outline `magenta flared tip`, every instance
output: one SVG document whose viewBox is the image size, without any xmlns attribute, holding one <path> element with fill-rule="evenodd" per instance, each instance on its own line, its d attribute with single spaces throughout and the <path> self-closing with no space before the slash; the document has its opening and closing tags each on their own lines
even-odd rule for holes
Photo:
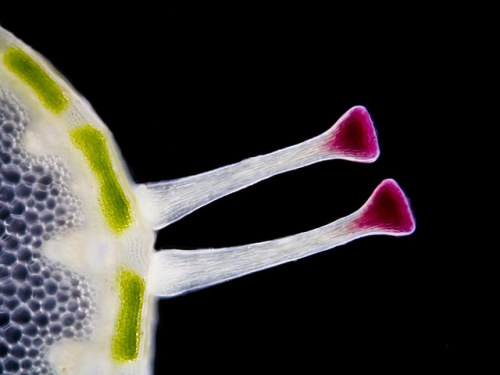
<svg viewBox="0 0 500 375">
<path fill-rule="evenodd" d="M 391 179 L 386 179 L 379 184 L 368 200 L 360 210 L 361 217 L 355 221 L 355 225 L 360 229 L 379 229 L 384 233 L 396 236 L 401 236 L 410 234 L 415 231 L 416 224 L 408 201 L 404 193 L 396 182 Z"/>
<path fill-rule="evenodd" d="M 362 106 L 355 106 L 348 110 L 334 125 L 331 130 L 331 136 L 328 137 L 327 146 L 330 151 L 341 156 L 346 159 L 366 163 L 375 161 L 379 155 L 379 147 L 373 123 L 366 108 Z"/>
</svg>

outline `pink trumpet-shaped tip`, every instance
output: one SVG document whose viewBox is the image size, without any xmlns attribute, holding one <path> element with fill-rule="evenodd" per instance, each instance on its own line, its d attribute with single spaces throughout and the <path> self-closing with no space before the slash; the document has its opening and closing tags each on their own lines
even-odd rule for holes
<svg viewBox="0 0 500 375">
<path fill-rule="evenodd" d="M 373 123 L 366 108 L 362 106 L 355 106 L 350 109 L 335 123 L 331 129 L 331 133 L 326 144 L 330 152 L 341 155 L 344 159 L 367 163 L 375 161 L 379 155 L 379 147 Z"/>
<path fill-rule="evenodd" d="M 370 229 L 381 230 L 383 233 L 396 236 L 401 236 L 411 234 L 415 229 L 415 221 L 407 199 L 405 195 L 397 183 L 392 179 L 386 179 L 379 184 L 368 200 L 359 211 L 360 217 L 354 221 L 354 225 L 359 229 Z"/>
</svg>

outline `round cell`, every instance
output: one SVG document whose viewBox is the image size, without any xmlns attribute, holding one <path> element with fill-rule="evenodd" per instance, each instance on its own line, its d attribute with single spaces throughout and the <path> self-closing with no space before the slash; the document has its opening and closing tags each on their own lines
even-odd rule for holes
<svg viewBox="0 0 500 375">
<path fill-rule="evenodd" d="M 4 265 L 0 265 L 0 280 L 9 278 L 11 277 L 11 273 L 8 267 Z"/>
<path fill-rule="evenodd" d="M 0 310 L 0 327 L 2 327 L 6 325 L 10 322 L 10 314 L 9 312 L 4 310 Z"/>
<path fill-rule="evenodd" d="M 18 238 L 12 235 L 11 235 L 7 237 L 9 238 L 4 239 L 5 249 L 12 250 L 17 250 L 19 247 L 20 243 Z"/>
<path fill-rule="evenodd" d="M 32 168 L 33 172 L 37 173 L 39 175 L 43 174 L 44 172 L 45 171 L 43 166 L 39 164 L 34 164 Z"/>
<path fill-rule="evenodd" d="M 48 175 L 43 175 L 45 176 L 40 177 L 37 182 L 43 185 L 50 185 L 53 181 L 53 180 L 52 176 Z"/>
<path fill-rule="evenodd" d="M 72 312 L 76 312 L 78 309 L 78 303 L 76 301 L 72 300 L 68 302 L 67 307 L 68 311 Z"/>
<path fill-rule="evenodd" d="M 29 359 L 24 359 L 21 363 L 21 368 L 25 370 L 29 370 L 33 366 L 33 362 Z"/>
<path fill-rule="evenodd" d="M 21 175 L 18 167 L 17 167 L 13 165 L 8 165 L 1 168 L 0 169 L 0 173 L 6 182 L 17 184 L 21 179 Z"/>
<path fill-rule="evenodd" d="M 61 303 L 67 302 L 69 299 L 69 298 L 68 294 L 60 292 L 58 293 L 57 294 L 57 301 Z"/>
<path fill-rule="evenodd" d="M 8 134 L 4 134 L 2 138 L 2 145 L 4 149 L 8 149 L 12 147 L 14 142 L 13 138 L 9 135 Z"/>
<path fill-rule="evenodd" d="M 19 301 L 17 297 L 15 296 L 8 299 L 6 299 L 4 303 L 5 307 L 6 307 L 12 311 L 19 305 Z"/>
<path fill-rule="evenodd" d="M 14 199 L 15 195 L 15 193 L 13 187 L 6 185 L 5 185 L 0 188 L 0 201 L 6 202 L 10 202 Z"/>
<path fill-rule="evenodd" d="M 11 210 L 12 214 L 20 215 L 24 213 L 25 211 L 25 206 L 23 202 L 19 201 L 15 201 L 12 205 L 12 206 Z"/>
<path fill-rule="evenodd" d="M 28 265 L 28 270 L 29 268 L 30 273 L 37 274 L 35 273 L 40 273 L 41 269 L 41 265 L 38 263 L 32 263 Z"/>
<path fill-rule="evenodd" d="M 11 325 L 5 329 L 4 332 L 4 338 L 8 343 L 12 344 L 17 343 L 20 339 L 22 335 L 21 329 L 14 325 Z"/>
<path fill-rule="evenodd" d="M 39 236 L 43 233 L 43 229 L 42 225 L 38 224 L 34 224 L 30 229 L 30 233 L 35 236 Z"/>
<path fill-rule="evenodd" d="M 75 322 L 75 318 L 73 314 L 69 313 L 67 313 L 62 316 L 62 322 L 64 326 L 71 326 Z"/>
<path fill-rule="evenodd" d="M 42 300 L 46 297 L 46 294 L 44 290 L 40 288 L 35 288 L 33 291 L 33 297 L 37 299 Z"/>
<path fill-rule="evenodd" d="M 40 352 L 36 349 L 33 348 L 28 350 L 28 356 L 32 358 L 36 358 Z"/>
<path fill-rule="evenodd" d="M 64 280 L 65 281 L 61 281 L 59 287 L 62 291 L 68 291 L 70 288 L 70 283 L 68 281 Z"/>
<path fill-rule="evenodd" d="M 34 183 L 36 180 L 36 176 L 34 174 L 30 173 L 25 173 L 22 177 L 22 179 L 25 183 L 30 185 Z"/>
<path fill-rule="evenodd" d="M 51 210 L 53 210 L 56 206 L 56 202 L 54 198 L 48 198 L 47 203 L 47 208 Z"/>
<path fill-rule="evenodd" d="M 21 248 L 18 252 L 17 256 L 19 261 L 23 262 L 27 262 L 31 261 L 32 257 L 32 251 L 27 248 Z"/>
<path fill-rule="evenodd" d="M 1 286 L 0 287 L 1 294 L 5 297 L 8 297 L 12 296 L 16 293 L 17 289 L 15 284 L 11 281 L 7 281 Z"/>
<path fill-rule="evenodd" d="M 20 299 L 24 302 L 28 301 L 32 296 L 32 288 L 28 285 L 23 285 L 18 288 L 18 292 L 17 293 Z"/>
<path fill-rule="evenodd" d="M 0 220 L 6 220 L 10 215 L 10 211 L 9 206 L 3 203 L 0 203 Z"/>
<path fill-rule="evenodd" d="M 56 299 L 52 297 L 47 297 L 42 303 L 42 308 L 47 311 L 51 311 L 52 310 L 56 307 L 57 303 Z"/>
<path fill-rule="evenodd" d="M 15 124 L 10 121 L 5 121 L 2 126 L 1 131 L 7 134 L 13 133 L 15 130 Z"/>
<path fill-rule="evenodd" d="M 0 160 L 5 164 L 9 164 L 11 162 L 11 158 L 9 154 L 2 152 L 0 152 Z"/>
<path fill-rule="evenodd" d="M 58 287 L 56 282 L 50 279 L 51 280 L 47 280 L 44 284 L 44 288 L 47 294 L 50 295 L 54 295 L 58 291 Z"/>
<path fill-rule="evenodd" d="M 27 234 L 23 237 L 22 242 L 22 244 L 25 245 L 27 245 L 31 243 L 33 237 L 31 235 L 27 235 Z"/>
<path fill-rule="evenodd" d="M 32 337 L 36 336 L 38 333 L 38 327 L 33 323 L 27 323 L 23 328 L 23 334 L 25 334 Z"/>
<path fill-rule="evenodd" d="M 28 275 L 28 271 L 25 265 L 21 264 L 18 264 L 14 266 L 12 270 L 12 278 L 19 281 L 25 281 Z"/>
<path fill-rule="evenodd" d="M 25 348 L 19 345 L 15 345 L 11 350 L 11 355 L 19 359 L 25 358 L 26 352 Z"/>
<path fill-rule="evenodd" d="M 31 314 L 30 310 L 26 307 L 22 306 L 18 308 L 12 313 L 11 319 L 15 322 L 20 324 L 23 325 L 27 323 L 31 320 Z"/>
<path fill-rule="evenodd" d="M 16 257 L 13 253 L 6 251 L 4 251 L 0 256 L 0 264 L 2 264 L 6 266 L 10 266 L 16 262 Z"/>
<path fill-rule="evenodd" d="M 30 347 L 32 342 L 31 339 L 30 339 L 24 335 L 21 339 L 20 341 L 24 346 L 28 348 Z"/>
<path fill-rule="evenodd" d="M 29 280 L 30 285 L 37 287 L 43 285 L 44 280 L 43 280 L 42 276 L 38 275 L 33 275 L 31 276 L 30 276 L 28 280 Z"/>
<path fill-rule="evenodd" d="M 54 215 L 51 213 L 46 213 L 40 216 L 40 220 L 44 223 L 49 223 L 53 221 L 54 219 Z"/>
<path fill-rule="evenodd" d="M 0 357 L 5 357 L 9 352 L 9 346 L 5 343 L 1 341 L 0 342 Z"/>
<path fill-rule="evenodd" d="M 48 192 L 44 190 L 40 189 L 35 189 L 33 193 L 33 197 L 38 201 L 42 201 L 46 200 L 48 196 Z"/>
<path fill-rule="evenodd" d="M 27 227 L 25 222 L 23 221 L 25 220 L 17 219 L 13 219 L 9 224 L 8 229 L 9 227 L 9 232 L 14 233 L 21 235 L 23 235 L 26 231 Z"/>
<path fill-rule="evenodd" d="M 30 224 L 35 223 L 38 221 L 39 217 L 38 213 L 37 213 L 34 211 L 29 210 L 25 213 L 24 217 L 26 221 L 26 222 Z"/>
<path fill-rule="evenodd" d="M 63 336 L 66 338 L 72 338 L 74 337 L 74 333 L 73 330 L 69 329 L 64 329 L 63 332 Z"/>
<path fill-rule="evenodd" d="M 7 358 L 4 362 L 4 369 L 10 372 L 16 372 L 19 370 L 20 366 L 19 362 L 16 360 L 12 358 Z"/>
<path fill-rule="evenodd" d="M 39 263 L 33 263 L 29 265 L 28 268 L 31 274 L 32 273 L 39 273 L 41 271 L 41 267 Z"/>
<path fill-rule="evenodd" d="M 54 322 L 55 321 L 59 320 L 60 318 L 60 314 L 56 312 L 52 312 L 54 313 L 51 313 L 50 318 L 50 320 Z"/>
<path fill-rule="evenodd" d="M 58 335 L 62 332 L 62 328 L 61 325 L 57 324 L 55 324 L 51 326 L 49 332 L 54 335 Z"/>
<path fill-rule="evenodd" d="M 30 168 L 28 163 L 24 162 L 23 161 L 20 165 L 21 170 L 24 172 L 25 172 L 29 171 L 29 167 Z M 22 152 L 21 151 L 21 156 L 25 158 L 26 158 L 26 154 Z"/>
<path fill-rule="evenodd" d="M 37 326 L 42 327 L 46 326 L 49 322 L 49 318 L 47 314 L 43 313 L 38 313 L 33 317 L 33 321 Z"/>
<path fill-rule="evenodd" d="M 31 311 L 35 312 L 39 310 L 40 310 L 41 305 L 39 304 L 41 303 L 35 300 L 30 300 L 28 303 L 28 307 L 29 307 Z"/>
</svg>

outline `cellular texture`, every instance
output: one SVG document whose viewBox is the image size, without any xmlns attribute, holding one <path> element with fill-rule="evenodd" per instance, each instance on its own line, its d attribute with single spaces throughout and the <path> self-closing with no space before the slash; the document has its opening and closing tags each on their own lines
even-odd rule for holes
<svg viewBox="0 0 500 375">
<path fill-rule="evenodd" d="M 91 286 L 84 277 L 48 260 L 40 252 L 43 243 L 79 225 L 80 209 L 79 201 L 71 194 L 67 186 L 67 175 L 62 162 L 52 157 L 31 155 L 23 149 L 21 140 L 29 121 L 27 114 L 17 103 L 14 97 L 4 90 L 0 90 L 0 301 L 0 372 L 12 373 L 21 370 L 27 373 L 51 374 L 52 371 L 45 357 L 45 348 L 64 338 L 85 338 L 91 331 L 90 319 L 94 311 Z"/>
<path fill-rule="evenodd" d="M 104 135 L 98 130 L 90 125 L 85 125 L 72 131 L 71 138 L 76 147 L 82 151 L 99 183 L 100 196 L 99 198 L 102 212 L 105 217 L 108 224 L 113 231 L 118 234 L 122 233 L 131 223 L 131 212 L 130 205 L 118 181 L 112 165 Z"/>
<path fill-rule="evenodd" d="M 6 51 L 4 58 L 5 65 L 14 73 L 32 88 L 45 107 L 55 113 L 60 113 L 68 106 L 68 100 L 59 86 L 27 53 L 16 47 L 13 47 Z"/>
<path fill-rule="evenodd" d="M 415 229 L 415 221 L 404 193 L 394 180 L 386 179 L 378 185 L 364 205 L 352 213 L 317 228 L 272 240 L 236 246 L 193 250 L 167 249 L 156 251 L 154 245 L 157 231 L 179 220 L 209 203 L 274 176 L 328 160 L 343 160 L 365 163 L 376 162 L 380 152 L 374 124 L 366 108 L 358 105 L 349 109 L 328 129 L 312 138 L 279 150 L 188 177 L 138 184 L 131 180 L 110 131 L 91 107 L 42 57 L 9 32 L 0 28 L 0 373 L 16 374 L 143 375 L 150 374 L 156 321 L 155 306 L 156 299 L 177 296 L 337 247 L 366 236 L 377 235 L 401 236 L 411 234 Z"/>
<path fill-rule="evenodd" d="M 144 281 L 141 277 L 131 270 L 124 269 L 119 272 L 116 281 L 118 285 L 120 300 L 120 306 L 115 328 L 115 333 L 112 339 L 111 349 L 113 358 L 120 361 L 132 360 L 137 357 L 140 343 L 140 332 L 141 314 L 145 285 Z"/>
</svg>

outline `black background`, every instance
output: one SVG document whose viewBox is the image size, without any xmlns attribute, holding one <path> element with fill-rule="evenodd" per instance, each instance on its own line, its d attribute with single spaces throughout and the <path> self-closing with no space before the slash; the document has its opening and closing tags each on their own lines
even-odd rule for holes
<svg viewBox="0 0 500 375">
<path fill-rule="evenodd" d="M 158 374 L 204 370 L 223 372 L 277 370 L 336 371 L 346 362 L 355 369 L 363 365 L 375 370 L 395 367 L 404 372 L 429 362 L 448 367 L 468 357 L 461 347 L 465 337 L 461 305 L 468 288 L 462 269 L 461 232 L 468 202 L 461 203 L 470 177 L 464 143 L 473 144 L 473 135 L 463 135 L 471 119 L 470 98 L 481 73 L 464 59 L 480 47 L 471 32 L 468 11 L 412 9 L 375 9 L 213 8 L 181 10 L 165 8 L 84 9 L 24 14 L 1 10 L 0 23 L 49 59 L 91 103 L 114 134 L 136 182 L 156 181 L 192 175 L 299 142 L 327 130 L 350 106 L 361 104 L 369 109 L 378 133 L 381 155 L 376 163 L 367 165 L 335 160 L 278 176 L 205 207 L 158 233 L 157 248 L 197 248 L 231 246 L 277 238 L 321 226 L 359 208 L 382 178 L 395 178 L 409 197 L 417 222 L 417 231 L 407 238 L 375 237 L 362 239 L 328 252 L 173 299 L 160 301 L 155 367 Z"/>
</svg>

